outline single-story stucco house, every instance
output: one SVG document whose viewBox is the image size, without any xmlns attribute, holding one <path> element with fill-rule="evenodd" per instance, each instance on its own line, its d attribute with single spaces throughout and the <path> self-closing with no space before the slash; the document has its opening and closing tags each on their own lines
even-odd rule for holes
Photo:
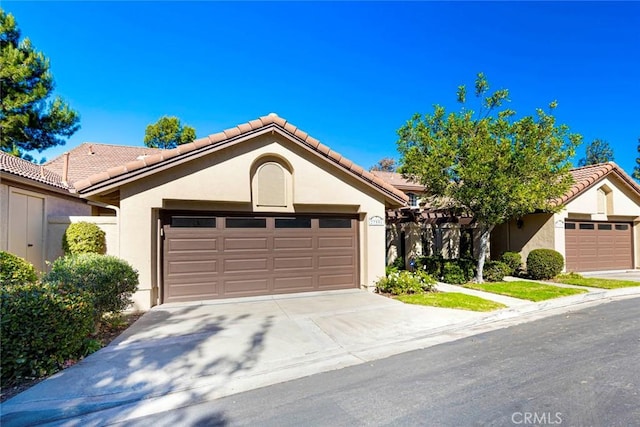
<svg viewBox="0 0 640 427">
<path fill-rule="evenodd" d="M 560 252 L 565 258 L 565 270 L 577 272 L 635 269 L 640 267 L 640 186 L 616 164 L 611 162 L 572 169 L 571 174 L 575 182 L 568 192 L 554 203 L 565 205 L 559 213 L 534 213 L 517 218 L 496 227 L 491 234 L 490 251 L 492 259 L 498 259 L 506 251 L 519 252 L 525 261 L 530 251 L 537 248 L 549 248 Z M 387 211 L 387 262 L 392 263 L 396 257 L 414 258 L 423 255 L 439 255 L 450 258 L 473 254 L 477 257 L 478 239 L 472 219 L 456 213 L 419 203 L 418 207 L 407 207 Z M 387 172 L 380 175 L 389 182 L 401 183 L 397 188 L 423 195 L 412 181 L 403 183 L 401 174 Z"/>
<path fill-rule="evenodd" d="M 536 213 L 517 218 L 495 228 L 491 238 L 491 255 L 496 258 L 505 251 L 521 252 L 524 260 L 533 248 L 551 248 L 561 253 L 565 258 L 565 270 L 579 272 L 633 269 L 640 267 L 640 186 L 615 163 L 611 162 L 572 169 L 571 173 L 574 179 L 574 184 L 566 194 L 555 203 L 565 205 L 559 213 Z"/>
<path fill-rule="evenodd" d="M 140 288 L 134 296 L 135 306 L 143 309 L 162 303 L 361 287 L 373 289 L 377 280 L 384 275 L 385 211 L 403 206 L 408 199 L 402 192 L 342 156 L 275 114 L 269 115 L 168 151 L 87 143 L 40 167 L 54 174 L 56 182 L 70 181 L 65 196 L 83 208 L 79 215 L 93 214 L 113 221 L 116 229 L 106 234 L 118 236 L 111 245 L 107 242 L 108 251 L 130 262 L 140 273 Z"/>
</svg>

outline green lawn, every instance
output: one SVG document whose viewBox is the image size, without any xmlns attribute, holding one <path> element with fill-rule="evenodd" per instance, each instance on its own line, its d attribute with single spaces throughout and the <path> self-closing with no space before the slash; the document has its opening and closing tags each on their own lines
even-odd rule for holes
<svg viewBox="0 0 640 427">
<path fill-rule="evenodd" d="M 607 289 L 614 289 L 628 287 L 640 286 L 640 282 L 620 280 L 595 278 L 586 278 L 576 274 L 559 275 L 554 281 L 561 283 L 580 286 L 584 286 Z"/>
<path fill-rule="evenodd" d="M 474 283 L 465 285 L 467 288 L 494 293 L 507 296 L 534 301 L 541 301 L 554 298 L 583 293 L 587 290 L 567 288 L 533 282 L 521 281 L 514 281 L 512 282 L 506 282 L 486 283 L 478 284 Z"/>
<path fill-rule="evenodd" d="M 437 307 L 459 309 L 474 311 L 491 311 L 507 307 L 505 305 L 478 297 L 455 292 L 431 292 L 423 294 L 399 295 L 397 299 L 403 302 L 411 304 L 432 306 Z"/>
</svg>

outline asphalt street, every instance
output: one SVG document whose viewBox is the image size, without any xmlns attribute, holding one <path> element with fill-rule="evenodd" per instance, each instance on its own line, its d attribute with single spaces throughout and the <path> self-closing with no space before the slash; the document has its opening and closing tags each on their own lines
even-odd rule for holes
<svg viewBox="0 0 640 427">
<path fill-rule="evenodd" d="M 118 424 L 129 426 L 202 426 L 225 425 L 293 426 L 417 425 L 439 426 L 508 425 L 624 426 L 640 425 L 640 299 L 633 298 L 559 315 L 352 367 L 316 375 Z"/>
</svg>

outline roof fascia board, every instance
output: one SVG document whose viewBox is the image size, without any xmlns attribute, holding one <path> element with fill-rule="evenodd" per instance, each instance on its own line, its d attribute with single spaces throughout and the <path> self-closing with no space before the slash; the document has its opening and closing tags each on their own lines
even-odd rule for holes
<svg viewBox="0 0 640 427">
<path fill-rule="evenodd" d="M 78 199 L 80 197 L 71 189 L 65 189 L 55 186 L 44 183 L 25 177 L 13 174 L 9 172 L 5 171 L 0 171 L 0 177 L 3 184 L 10 185 L 12 182 L 33 187 L 62 195 L 67 196 Z"/>
</svg>

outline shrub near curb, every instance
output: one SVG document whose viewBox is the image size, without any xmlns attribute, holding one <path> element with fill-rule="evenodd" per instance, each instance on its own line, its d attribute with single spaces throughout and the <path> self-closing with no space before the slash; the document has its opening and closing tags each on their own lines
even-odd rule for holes
<svg viewBox="0 0 640 427">
<path fill-rule="evenodd" d="M 24 259 L 15 255 L 4 251 L 0 251 L 0 286 L 4 286 L 27 283 L 32 283 L 37 281 L 37 275 L 34 266 Z"/>
<path fill-rule="evenodd" d="M 95 253 L 104 254 L 106 245 L 105 238 L 105 232 L 95 224 L 87 222 L 77 222 L 69 225 L 63 236 L 62 245 L 65 254 Z"/>
<path fill-rule="evenodd" d="M 55 372 L 60 369 L 67 360 L 76 360 L 85 355 L 90 333 L 94 329 L 92 299 L 85 293 L 66 293 L 52 285 L 36 283 L 28 283 L 0 288 L 0 344 L 2 348 L 1 375 L 2 382 L 21 378 L 29 378 L 40 377 Z"/>
<path fill-rule="evenodd" d="M 564 265 L 564 257 L 558 252 L 551 249 L 535 249 L 530 252 L 527 258 L 527 274 L 533 279 L 550 279 L 556 276 L 561 272 Z"/>
<path fill-rule="evenodd" d="M 45 276 L 44 280 L 51 283 L 57 283 L 72 290 L 88 291 L 93 295 L 96 312 L 96 320 L 100 319 L 101 315 L 108 312 L 118 312 L 123 310 L 131 304 L 131 296 L 137 290 L 138 282 L 138 273 L 125 261 L 113 256 L 88 253 L 68 256 L 57 259 L 52 265 L 51 271 Z"/>
<path fill-rule="evenodd" d="M 519 252 L 504 252 L 502 255 L 500 260 L 508 266 L 510 270 L 506 275 L 511 275 L 516 274 L 520 272 L 522 268 L 522 258 Z"/>
<path fill-rule="evenodd" d="M 509 275 L 512 269 L 506 263 L 499 261 L 487 261 L 484 268 L 483 273 L 483 277 L 486 281 L 493 282 L 499 282 L 503 280 L 504 276 Z"/>
</svg>

